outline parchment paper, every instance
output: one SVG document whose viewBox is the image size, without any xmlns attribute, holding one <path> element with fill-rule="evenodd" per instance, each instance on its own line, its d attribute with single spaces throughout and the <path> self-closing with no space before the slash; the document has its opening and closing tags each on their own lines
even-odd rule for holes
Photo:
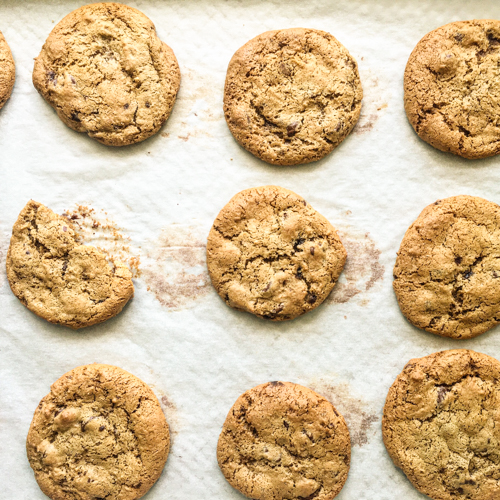
<svg viewBox="0 0 500 500">
<path fill-rule="evenodd" d="M 171 118 L 158 135 L 138 145 L 117 149 L 105 147 L 65 126 L 30 83 L 33 62 L 54 24 L 81 3 L 74 1 L 0 1 L 0 27 L 12 49 L 18 74 L 12 98 L 0 113 L 0 498 L 37 500 L 45 498 L 37 486 L 25 455 L 25 440 L 33 412 L 53 381 L 74 367 L 93 362 L 111 363 L 130 371 L 151 385 L 162 402 L 172 432 L 173 444 L 163 475 L 145 499 L 235 499 L 244 498 L 229 486 L 218 469 L 215 452 L 218 436 L 226 415 L 236 398 L 247 389 L 269 380 L 285 380 L 307 385 L 328 397 L 346 417 L 352 436 L 352 467 L 339 500 L 423 498 L 392 463 L 383 446 L 380 429 L 382 410 L 388 389 L 409 359 L 452 347 L 469 348 L 500 358 L 500 331 L 498 327 L 474 340 L 460 342 L 435 336 L 412 327 L 400 313 L 392 288 L 392 269 L 403 234 L 424 207 L 437 199 L 460 194 L 478 195 L 500 204 L 500 158 L 470 162 L 438 151 L 419 140 L 408 123 L 403 108 L 403 71 L 412 48 L 428 31 L 452 21 L 479 18 L 500 18 L 500 3 L 493 1 L 339 1 L 317 0 L 298 1 L 148 0 L 127 2 L 153 19 L 160 37 L 174 49 L 182 72 L 181 88 Z M 326 30 L 338 38 L 358 61 L 364 90 L 363 114 L 355 130 L 336 151 L 318 163 L 295 167 L 271 167 L 240 148 L 230 134 L 222 115 L 222 94 L 227 65 L 233 53 L 248 40 L 266 30 L 301 26 Z M 210 226 L 219 211 L 239 190 L 266 184 L 280 185 L 301 194 L 338 229 L 349 253 L 347 266 L 332 296 L 313 312 L 291 322 L 269 323 L 228 308 L 211 287 L 205 269 L 204 246 Z M 5 278 L 4 264 L 11 229 L 22 207 L 31 197 L 60 213 L 83 204 L 110 221 L 100 242 L 139 260 L 135 297 L 119 316 L 103 324 L 77 332 L 52 325 L 28 312 L 11 292 Z"/>
</svg>

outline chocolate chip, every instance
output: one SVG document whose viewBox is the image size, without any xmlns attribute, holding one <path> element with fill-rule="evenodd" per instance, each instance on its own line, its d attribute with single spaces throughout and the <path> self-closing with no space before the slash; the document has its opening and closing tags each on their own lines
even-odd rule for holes
<svg viewBox="0 0 500 500">
<path fill-rule="evenodd" d="M 487 34 L 487 38 L 489 42 L 490 46 L 496 46 L 500 45 L 500 39 L 496 37 L 490 32 L 488 33 Z"/>
<path fill-rule="evenodd" d="M 493 271 L 493 276 L 494 278 L 498 278 L 499 276 L 497 272 L 498 271 Z"/>
<path fill-rule="evenodd" d="M 289 429 L 289 424 L 288 422 L 284 420 L 283 423 L 283 424 L 286 429 Z"/>
<path fill-rule="evenodd" d="M 272 284 L 272 281 L 270 281 L 266 286 L 264 290 L 262 291 L 267 292 L 269 290 Z"/>
<path fill-rule="evenodd" d="M 29 255 L 30 255 L 30 251 L 26 251 L 26 254 Z"/>
<path fill-rule="evenodd" d="M 99 428 L 99 432 L 100 430 L 102 432 L 105 428 L 104 424 L 103 426 L 102 424 Z"/>
<path fill-rule="evenodd" d="M 296 278 L 299 279 L 303 279 L 302 269 L 299 267 L 296 274 Z"/>
<path fill-rule="evenodd" d="M 78 113 L 77 112 L 73 112 L 71 115 L 71 119 L 74 121 L 79 122 L 81 122 L 81 120 L 78 116 Z"/>
<path fill-rule="evenodd" d="M 63 264 L 62 269 L 62 270 L 64 273 L 67 269 L 68 262 L 66 260 Z"/>
<path fill-rule="evenodd" d="M 297 132 L 298 131 L 299 123 L 297 122 L 293 122 L 287 126 L 287 134 L 289 137 L 293 137 Z"/>
<path fill-rule="evenodd" d="M 470 271 L 464 275 L 464 279 L 469 279 L 474 273 L 471 271 Z"/>
<path fill-rule="evenodd" d="M 464 36 L 462 33 L 456 33 L 454 36 L 454 37 L 457 42 L 461 42 L 463 40 Z"/>
<path fill-rule="evenodd" d="M 462 258 L 460 257 L 456 257 L 455 259 L 455 263 L 458 265 L 460 265 L 462 261 Z"/>
<path fill-rule="evenodd" d="M 438 386 L 437 405 L 441 404 L 443 400 L 444 400 L 446 396 L 450 391 L 451 390 L 449 387 L 445 386 Z"/>
<path fill-rule="evenodd" d="M 63 232 L 66 232 L 67 231 L 67 227 L 65 226 L 63 226 L 62 230 L 63 228 Z"/>
<path fill-rule="evenodd" d="M 313 255 L 314 257 L 315 248 L 316 247 L 312 246 L 311 245 L 310 250 L 311 255 Z"/>
<path fill-rule="evenodd" d="M 298 238 L 295 242 L 293 246 L 293 247 L 295 251 L 299 251 L 298 248 L 298 246 L 302 245 L 305 241 L 303 238 Z M 302 251 L 301 249 L 300 251 Z"/>
<path fill-rule="evenodd" d="M 76 84 L 76 81 L 74 77 L 72 76 L 71 75 L 71 80 L 73 84 Z"/>
<path fill-rule="evenodd" d="M 129 108 L 129 104 L 126 104 L 123 106 L 125 110 Z"/>
<path fill-rule="evenodd" d="M 55 84 L 53 85 L 55 86 L 57 82 L 57 81 L 56 77 L 55 72 L 51 71 L 48 71 L 47 74 L 48 79 Z"/>
<path fill-rule="evenodd" d="M 303 202 L 304 206 L 307 206 L 307 203 L 304 199 Z"/>
<path fill-rule="evenodd" d="M 75 214 L 71 216 L 71 220 L 73 220 L 78 219 L 78 215 Z"/>
<path fill-rule="evenodd" d="M 148 102 L 145 103 L 146 108 L 150 108 L 150 103 Z"/>
<path fill-rule="evenodd" d="M 279 381 L 273 381 L 269 382 L 269 385 L 274 387 L 279 386 L 283 386 L 283 383 Z"/>
<path fill-rule="evenodd" d="M 336 127 L 335 130 L 337 132 L 338 132 L 344 127 L 344 123 L 343 122 L 339 122 Z"/>
<path fill-rule="evenodd" d="M 313 293 L 308 293 L 308 295 L 306 297 L 306 301 L 310 304 L 314 304 L 316 302 L 317 298 L 317 296 Z"/>
<path fill-rule="evenodd" d="M 284 63 L 280 63 L 279 68 L 280 72 L 284 75 L 287 76 L 291 76 L 292 72 L 291 71 Z"/>
</svg>

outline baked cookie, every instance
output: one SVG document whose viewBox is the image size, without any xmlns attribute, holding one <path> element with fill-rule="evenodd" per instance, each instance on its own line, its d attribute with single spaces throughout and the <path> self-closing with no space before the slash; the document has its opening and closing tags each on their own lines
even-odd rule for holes
<svg viewBox="0 0 500 500">
<path fill-rule="evenodd" d="M 180 71 L 173 51 L 158 39 L 153 23 L 138 10 L 118 3 L 97 3 L 84 6 L 72 12 L 55 26 L 35 61 L 33 76 L 34 86 L 44 98 L 56 111 L 63 122 L 74 130 L 85 133 L 106 145 L 121 146 L 139 142 L 156 133 L 167 119 L 173 107 L 180 82 Z"/>
<path fill-rule="evenodd" d="M 41 490 L 53 500 L 135 500 L 146 494 L 160 476 L 168 456 L 170 444 L 169 429 L 160 405 L 152 390 L 138 378 L 118 367 L 101 364 L 91 364 L 76 368 L 65 374 L 52 385 L 50 393 L 42 399 L 35 412 L 27 438 L 27 453 L 29 461 Z"/>
<path fill-rule="evenodd" d="M 220 468 L 228 482 L 247 497 L 257 500 L 285 500 L 302 499 L 331 500 L 341 491 L 349 472 L 351 447 L 349 433 L 344 419 L 328 401 L 310 389 L 299 385 L 287 382 L 270 382 L 250 389 L 240 396 L 228 414 L 218 441 L 217 457 Z"/>
<path fill-rule="evenodd" d="M 335 285 L 346 260 L 346 252 L 335 230 L 327 220 L 317 212 L 302 198 L 293 192 L 277 186 L 266 186 L 244 190 L 234 196 L 218 215 L 208 236 L 207 249 L 207 264 L 212 283 L 219 294 L 229 306 L 252 313 L 262 318 L 278 321 L 292 319 L 313 309 L 322 303 Z"/>
<path fill-rule="evenodd" d="M 58 215 L 43 205 L 31 200 L 21 212 L 14 226 L 6 263 L 7 276 L 13 293 L 31 311 L 50 322 L 76 329 L 100 323 L 118 314 L 133 295 L 134 289 L 130 271 L 123 263 L 116 261 L 113 269 L 103 254 L 94 247 L 80 244 L 71 220 Z"/>
<path fill-rule="evenodd" d="M 486 355 L 469 350 L 450 350 L 436 353 L 409 362 L 389 390 L 385 406 L 382 426 L 384 443 L 396 466 L 400 467 L 417 489 L 435 500 L 483 500 L 500 498 L 500 425 L 500 362 Z"/>
<path fill-rule="evenodd" d="M 2 33 L 0 31 L 0 110 L 9 98 L 12 92 L 15 80 L 15 66 L 11 51 Z"/>
<path fill-rule="evenodd" d="M 339 145 L 351 131 L 360 116 L 362 89 L 356 62 L 342 44 L 328 33 L 314 29 L 294 28 L 266 32 L 249 41 L 234 54 L 228 66 L 224 96 L 224 112 L 229 129 L 239 144 L 253 154 L 266 162 L 278 165 L 293 165 L 307 163 L 321 159 Z"/>
<path fill-rule="evenodd" d="M 457 339 L 466 339 L 482 334 L 500 322 L 500 206 L 481 198 L 461 195 L 438 201 L 426 207 L 407 231 L 402 241 L 394 269 L 394 289 L 402 312 L 412 324 L 433 333 Z"/>
<path fill-rule="evenodd" d="M 469 159 L 478 159 L 498 154 L 500 150 L 500 123 L 498 119 L 500 94 L 500 20 L 474 20 L 447 24 L 429 33 L 417 44 L 410 57 L 406 67 L 404 79 L 404 100 L 406 112 L 410 123 L 421 138 L 439 150 L 453 153 Z"/>
</svg>

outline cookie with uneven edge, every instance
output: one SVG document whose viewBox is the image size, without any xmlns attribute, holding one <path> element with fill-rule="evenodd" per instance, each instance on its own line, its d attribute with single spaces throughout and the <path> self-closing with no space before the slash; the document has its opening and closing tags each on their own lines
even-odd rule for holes
<svg viewBox="0 0 500 500">
<path fill-rule="evenodd" d="M 234 54 L 228 66 L 224 96 L 224 112 L 229 129 L 239 144 L 253 154 L 266 162 L 278 165 L 294 165 L 320 160 L 338 146 L 352 130 L 361 112 L 362 89 L 356 62 L 344 46 L 328 33 L 314 29 L 294 28 L 266 32 L 249 41 Z"/>
<path fill-rule="evenodd" d="M 217 457 L 220 469 L 229 483 L 247 497 L 257 500 L 283 500 L 304 499 L 331 500 L 341 491 L 349 472 L 351 447 L 349 433 L 344 419 L 328 401 L 310 389 L 299 385 L 287 382 L 270 382 L 250 389 L 240 396 L 229 412 L 220 435 L 217 448 Z"/>
<path fill-rule="evenodd" d="M 383 439 L 388 452 L 397 467 L 401 468 L 408 478 L 418 490 L 435 500 L 483 500 L 500 498 L 500 425 L 500 362 L 486 355 L 469 350 L 449 350 L 410 360 L 389 390 L 384 409 L 383 424 Z"/>
<path fill-rule="evenodd" d="M 11 51 L 2 33 L 0 31 L 0 110 L 9 98 L 12 92 L 15 80 L 15 65 Z"/>
<path fill-rule="evenodd" d="M 173 107 L 180 82 L 179 66 L 172 50 L 157 37 L 154 24 L 138 10 L 118 3 L 97 3 L 84 6 L 72 12 L 55 26 L 34 63 L 33 82 L 37 90 L 56 111 L 63 122 L 74 130 L 85 133 L 102 143 L 111 146 L 122 146 L 139 142 L 156 133 L 167 119 Z"/>
<path fill-rule="evenodd" d="M 425 35 L 412 52 L 406 67 L 404 79 L 404 102 L 408 119 L 419 136 L 437 149 L 471 159 L 478 159 L 498 154 L 500 150 L 500 124 L 498 120 L 500 93 L 500 20 L 474 20 L 449 23 Z"/>
<path fill-rule="evenodd" d="M 131 272 L 123 263 L 116 261 L 113 269 L 103 254 L 94 247 L 80 244 L 71 220 L 58 215 L 38 202 L 30 201 L 21 212 L 14 226 L 6 262 L 7 275 L 11 289 L 18 299 L 31 311 L 50 322 L 76 329 L 100 323 L 118 314 L 133 295 L 134 291 Z"/>
<path fill-rule="evenodd" d="M 482 334 L 500 322 L 500 206 L 481 198 L 461 195 L 438 201 L 426 207 L 407 231 L 402 241 L 394 269 L 394 289 L 402 312 L 411 323 L 432 333 L 457 339 L 466 339 Z"/>
<path fill-rule="evenodd" d="M 218 215 L 208 236 L 207 249 L 207 264 L 212 283 L 223 300 L 231 307 L 254 314 L 262 318 L 276 321 L 292 319 L 314 309 L 323 302 L 333 288 L 345 264 L 346 252 L 335 230 L 330 223 L 301 197 L 293 192 L 277 186 L 264 186 L 245 190 L 234 196 Z"/>
<path fill-rule="evenodd" d="M 168 456 L 170 444 L 169 429 L 158 400 L 150 388 L 140 379 L 118 367 L 101 364 L 92 364 L 75 368 L 58 379 L 51 387 L 50 393 L 42 399 L 35 412 L 27 438 L 27 453 L 29 461 L 41 490 L 53 500 L 136 500 L 146 494 L 160 476 Z"/>
</svg>

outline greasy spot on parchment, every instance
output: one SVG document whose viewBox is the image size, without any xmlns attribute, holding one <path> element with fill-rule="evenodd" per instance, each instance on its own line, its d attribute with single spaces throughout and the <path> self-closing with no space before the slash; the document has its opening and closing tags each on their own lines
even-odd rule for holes
<svg viewBox="0 0 500 500">
<path fill-rule="evenodd" d="M 385 268 L 379 261 L 381 253 L 369 235 L 369 233 L 359 234 L 352 232 L 339 230 L 338 234 L 347 252 L 347 257 L 345 267 L 338 281 L 328 299 L 336 303 L 345 303 L 355 296 L 361 293 L 370 291 L 377 282 L 383 280 Z"/>
<path fill-rule="evenodd" d="M 177 434 L 179 430 L 180 424 L 176 405 L 168 395 L 164 391 L 153 384 L 149 384 L 149 385 L 158 398 L 159 402 L 168 424 L 170 434 Z"/>
<path fill-rule="evenodd" d="M 387 99 L 387 92 L 382 86 L 378 78 L 370 71 L 359 70 L 363 88 L 363 94 L 362 107 L 360 117 L 354 129 L 354 133 L 358 135 L 366 133 L 373 129 L 375 124 L 381 115 L 388 106 Z"/>
<path fill-rule="evenodd" d="M 200 228 L 178 225 L 172 225 L 163 229 L 159 238 L 152 249 L 146 252 L 147 262 L 142 267 L 142 276 L 147 285 L 147 289 L 154 294 L 161 305 L 171 310 L 178 310 L 192 305 L 194 301 L 208 292 L 210 282 L 205 262 L 206 246 L 201 236 Z"/>
<path fill-rule="evenodd" d="M 124 235 L 122 230 L 106 211 L 95 209 L 90 206 L 76 204 L 73 208 L 66 210 L 62 215 L 72 221 L 78 238 L 81 243 L 94 246 L 104 253 L 112 264 L 119 261 L 127 265 L 131 271 L 133 279 L 140 276 L 140 259 L 139 252 L 131 248 L 131 241 L 130 237 Z"/>
<path fill-rule="evenodd" d="M 350 387 L 347 383 L 341 383 L 335 384 L 324 379 L 320 379 L 308 384 L 309 387 L 330 401 L 338 411 L 344 418 L 349 430 L 352 446 L 362 446 L 368 443 L 370 436 L 374 434 L 373 426 L 379 419 L 376 412 L 368 403 L 352 394 Z"/>
</svg>

